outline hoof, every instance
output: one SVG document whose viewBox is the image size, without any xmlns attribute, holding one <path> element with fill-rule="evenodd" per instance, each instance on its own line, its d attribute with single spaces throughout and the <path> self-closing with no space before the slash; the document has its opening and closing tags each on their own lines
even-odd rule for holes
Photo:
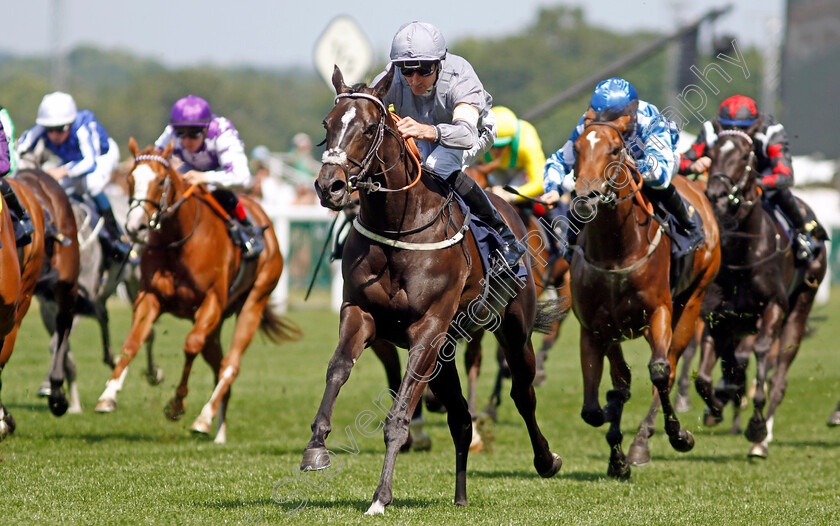
<svg viewBox="0 0 840 526">
<path fill-rule="evenodd" d="M 471 442 L 469 446 L 469 453 L 477 453 L 482 451 L 484 445 L 481 437 L 478 431 L 474 428 L 473 430 Z"/>
<path fill-rule="evenodd" d="M 607 473 L 607 477 L 619 480 L 629 480 L 631 473 L 631 465 L 624 461 L 614 462 L 610 462 Z"/>
<path fill-rule="evenodd" d="M 648 464 L 651 460 L 649 448 L 647 441 L 637 439 L 634 440 L 629 448 L 626 459 L 628 464 L 635 466 L 643 466 Z"/>
<path fill-rule="evenodd" d="M 497 412 L 495 408 L 489 407 L 482 411 L 482 412 L 479 416 L 479 421 L 488 419 L 495 423 L 498 422 L 498 416 Z"/>
<path fill-rule="evenodd" d="M 172 398 L 167 404 L 164 409 L 164 413 L 167 418 L 172 421 L 176 421 L 180 419 L 185 413 L 185 404 L 182 402 L 178 403 L 175 398 Z"/>
<path fill-rule="evenodd" d="M 153 371 L 148 370 L 143 374 L 148 384 L 153 386 L 158 385 L 162 382 L 164 378 L 164 374 L 162 368 L 157 368 Z"/>
<path fill-rule="evenodd" d="M 533 386 L 535 387 L 540 386 L 544 384 L 546 380 L 546 375 L 545 371 L 541 370 L 537 370 L 533 381 Z"/>
<path fill-rule="evenodd" d="M 744 433 L 746 438 L 751 442 L 756 443 L 760 443 L 764 441 L 768 434 L 765 420 L 752 417 Z"/>
<path fill-rule="evenodd" d="M 723 415 L 714 415 L 707 407 L 704 412 L 703 421 L 703 425 L 707 427 L 713 427 L 719 424 L 723 421 Z"/>
<path fill-rule="evenodd" d="M 467 507 L 468 505 L 467 500 L 468 499 L 465 498 L 461 499 L 457 499 L 454 501 L 454 505 L 460 507 Z"/>
<path fill-rule="evenodd" d="M 832 427 L 836 426 L 840 426 L 840 411 L 835 411 L 828 420 L 827 425 Z"/>
<path fill-rule="evenodd" d="M 37 397 L 41 398 L 45 398 L 50 396 L 52 391 L 51 386 L 49 382 L 43 382 L 39 387 L 37 391 Z"/>
<path fill-rule="evenodd" d="M 675 400 L 674 407 L 676 412 L 680 413 L 684 413 L 690 411 L 692 406 L 690 399 L 690 397 L 683 395 L 676 395 Z"/>
<path fill-rule="evenodd" d="M 102 413 L 109 413 L 115 411 L 117 406 L 116 400 L 112 399 L 100 399 L 95 407 L 95 412 Z"/>
<path fill-rule="evenodd" d="M 688 431 L 684 429 L 680 429 L 679 433 L 673 437 L 669 437 L 669 440 L 672 446 L 676 451 L 683 452 L 687 452 L 692 450 L 695 444 L 695 440 L 692 434 Z"/>
<path fill-rule="evenodd" d="M 10 433 L 9 427 L 8 426 L 5 421 L 1 420 L 0 421 L 0 441 L 4 440 Z"/>
<path fill-rule="evenodd" d="M 57 390 L 52 394 L 49 395 L 48 402 L 49 408 L 53 415 L 58 416 L 63 416 L 67 411 L 69 407 L 69 403 L 61 390 Z"/>
<path fill-rule="evenodd" d="M 537 470 L 540 476 L 544 478 L 551 478 L 561 469 L 562 465 L 562 460 L 560 456 L 552 452 L 552 464 L 548 470 L 542 472 L 537 466 Z"/>
<path fill-rule="evenodd" d="M 2 422 L 6 427 L 9 434 L 14 434 L 16 427 L 16 423 L 14 417 L 7 411 L 5 411 L 5 414 L 2 420 Z"/>
<path fill-rule="evenodd" d="M 83 410 L 80 404 L 71 404 L 67 412 L 69 414 L 79 414 L 83 413 Z"/>
<path fill-rule="evenodd" d="M 385 508 L 385 504 L 378 501 L 374 501 L 369 508 L 365 513 L 365 515 L 373 516 L 374 515 L 380 515 L 384 514 Z"/>
<path fill-rule="evenodd" d="M 211 431 L 211 422 L 207 422 L 199 418 L 194 421 L 190 429 L 193 433 L 205 435 L 209 435 Z"/>
<path fill-rule="evenodd" d="M 300 468 L 301 471 L 323 470 L 330 466 L 330 458 L 327 449 L 323 447 L 316 448 L 307 448 L 304 453 Z"/>
<path fill-rule="evenodd" d="M 748 454 L 748 457 L 753 458 L 763 458 L 761 459 L 767 458 L 768 454 L 768 449 L 764 444 L 760 443 L 755 443 L 751 448 Z"/>
</svg>

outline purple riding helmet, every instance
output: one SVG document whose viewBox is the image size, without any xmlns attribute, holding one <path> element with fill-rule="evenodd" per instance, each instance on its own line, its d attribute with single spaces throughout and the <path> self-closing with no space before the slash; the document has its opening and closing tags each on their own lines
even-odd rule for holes
<svg viewBox="0 0 840 526">
<path fill-rule="evenodd" d="M 173 105 L 170 116 L 170 125 L 175 126 L 208 126 L 212 119 L 212 115 L 209 104 L 203 98 L 193 95 L 189 95 L 180 99 Z"/>
</svg>

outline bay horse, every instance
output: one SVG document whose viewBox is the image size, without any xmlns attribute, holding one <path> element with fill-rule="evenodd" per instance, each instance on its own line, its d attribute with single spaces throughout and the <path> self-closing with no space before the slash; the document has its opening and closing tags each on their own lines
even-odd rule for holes
<svg viewBox="0 0 840 526">
<path fill-rule="evenodd" d="M 156 151 L 152 145 L 141 151 L 132 137 L 128 145 L 135 162 L 128 179 L 132 204 L 125 229 L 131 238 L 143 246 L 140 257 L 141 277 L 140 288 L 134 303 L 133 320 L 118 362 L 96 407 L 97 412 L 110 412 L 116 409 L 116 394 L 121 389 L 129 363 L 151 331 L 154 321 L 164 312 L 194 322 L 184 344 L 185 363 L 182 376 L 174 396 L 165 407 L 165 415 L 172 421 L 184 416 L 189 377 L 194 360 L 200 353 L 213 370 L 216 387 L 191 427 L 194 432 L 208 435 L 213 418 L 218 417 L 216 444 L 226 441 L 226 408 L 233 383 L 239 372 L 241 358 L 258 328 L 275 343 L 300 338 L 300 330 L 288 320 L 273 313 L 268 306 L 269 295 L 278 282 L 283 268 L 283 260 L 272 225 L 262 208 L 252 199 L 239 197 L 247 211 L 264 230 L 265 248 L 255 260 L 243 261 L 240 250 L 229 237 L 221 209 L 204 187 L 189 185 L 169 161 L 173 147 L 171 143 L 162 151 Z M 223 319 L 236 314 L 236 322 L 228 351 L 224 356 L 220 339 Z"/>
<path fill-rule="evenodd" d="M 754 412 L 745 430 L 745 437 L 753 443 L 748 454 L 754 457 L 767 457 L 774 416 L 785 392 L 789 369 L 798 352 L 817 290 L 826 273 L 827 250 L 824 241 L 819 242 L 813 258 L 805 262 L 797 262 L 788 237 L 779 221 L 762 206 L 761 192 L 756 181 L 754 134 L 761 124 L 760 120 L 745 130 L 723 130 L 716 126 L 718 138 L 710 153 L 712 160 L 706 194 L 711 202 L 721 230 L 722 263 L 720 272 L 707 297 L 707 328 L 701 345 L 702 363 L 695 385 L 713 417 L 719 417 L 725 401 L 712 388 L 709 372 L 718 355 L 722 360 L 723 379 L 730 397 L 740 397 L 744 390 L 748 356 L 740 358 L 735 351 L 741 339 L 755 335 L 752 351 L 756 358 L 756 389 L 753 401 Z M 812 211 L 800 201 L 800 205 L 813 226 L 817 225 Z M 771 368 L 776 369 L 765 393 L 765 383 Z M 763 413 L 769 396 L 769 404 Z"/>
<path fill-rule="evenodd" d="M 23 183 L 10 178 L 9 181 L 23 207 L 29 212 L 34 229 L 30 243 L 18 249 L 16 245 L 12 220 L 4 201 L 0 198 L 0 287 L 0 373 L 1 375 L 13 352 L 16 339 L 21 323 L 30 305 L 44 261 L 45 233 L 45 217 L 43 209 L 34 193 Z M 5 406 L 0 402 L 0 441 L 15 430 L 16 422 Z M 61 403 L 56 399 L 56 405 Z"/>
<path fill-rule="evenodd" d="M 717 274 L 720 258 L 717 226 L 710 206 L 700 188 L 679 175 L 671 182 L 702 216 L 705 242 L 693 255 L 693 262 L 687 265 L 688 279 L 679 281 L 685 285 L 673 291 L 669 280 L 671 262 L 670 239 L 654 219 L 641 192 L 641 176 L 629 161 L 624 139 L 630 117 L 626 115 L 612 122 L 597 121 L 591 109 L 584 120 L 585 130 L 576 142 L 574 210 L 589 219 L 580 233 L 571 261 L 571 287 L 572 307 L 580 323 L 580 351 L 584 385 L 582 420 L 595 427 L 610 423 L 606 438 L 611 449 L 607 476 L 621 479 L 629 478 L 631 467 L 622 449 L 621 417 L 624 405 L 629 398 L 631 374 L 621 349 L 622 341 L 644 336 L 652 351 L 648 367 L 652 383 L 658 393 L 637 437 L 643 436 L 645 448 L 659 404 L 663 410 L 666 430 L 672 447 L 683 453 L 693 448 L 695 438 L 680 424 L 669 398 L 678 360 L 692 336 L 706 289 Z M 607 406 L 599 404 L 599 389 L 605 355 L 609 360 L 613 389 L 607 392 Z"/>
<path fill-rule="evenodd" d="M 36 288 L 42 320 L 51 336 L 50 343 L 51 360 L 45 381 L 49 407 L 53 414 L 60 416 L 66 412 L 81 413 L 76 374 L 76 367 L 71 353 L 69 341 L 78 299 L 80 264 L 79 244 L 77 237 L 77 226 L 70 201 L 63 187 L 52 177 L 41 169 L 25 168 L 15 172 L 14 179 L 23 183 L 33 192 L 44 211 L 49 215 L 51 233 L 45 236 L 45 258 Z M 64 381 L 66 381 L 69 401 L 62 392 Z"/>
<path fill-rule="evenodd" d="M 447 409 L 447 419 L 456 450 L 455 505 L 466 506 L 466 465 L 473 426 L 453 358 L 457 341 L 474 330 L 475 323 L 461 326 L 471 303 L 480 296 L 484 274 L 473 236 L 459 207 L 452 202 L 452 189 L 420 166 L 419 158 L 408 153 L 406 142 L 396 130 L 394 119 L 381 100 L 392 84 L 395 68 L 391 68 L 373 87 L 345 85 L 341 70 L 336 66 L 331 80 L 337 94 L 335 106 L 324 120 L 327 148 L 315 186 L 321 205 L 339 211 L 350 201 L 353 190 L 360 189 L 360 211 L 343 251 L 342 266 L 344 285 L 338 344 L 327 369 L 325 390 L 301 464 L 301 470 L 327 469 L 331 463 L 326 441 L 337 396 L 362 351 L 379 338 L 409 349 L 407 369 L 384 425 L 385 457 L 380 480 L 366 515 L 382 514 L 392 499 L 392 483 L 397 453 L 407 440 L 409 419 L 427 383 Z M 498 320 L 495 335 L 505 348 L 513 377 L 512 395 L 528 429 L 534 453 L 534 465 L 540 476 L 551 477 L 561 468 L 561 459 L 551 452 L 535 417 L 534 356 L 530 338 L 537 314 L 536 289 L 529 273 L 522 288 L 517 292 Z M 497 197 L 490 196 L 519 238 L 525 236 L 525 228 L 512 208 Z"/>
</svg>

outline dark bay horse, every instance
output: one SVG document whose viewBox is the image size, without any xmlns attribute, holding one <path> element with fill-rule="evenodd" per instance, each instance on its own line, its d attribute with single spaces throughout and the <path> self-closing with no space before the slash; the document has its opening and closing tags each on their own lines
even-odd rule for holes
<svg viewBox="0 0 840 526">
<path fill-rule="evenodd" d="M 23 183 L 10 179 L 9 181 L 23 206 L 30 214 L 34 229 L 31 242 L 19 249 L 16 246 L 12 220 L 4 201 L 0 198 L 0 276 L 0 373 L 1 375 L 12 354 L 20 325 L 30 305 L 43 265 L 45 254 L 45 217 L 44 212 L 35 194 Z M 16 426 L 15 420 L 2 403 L 0 403 L 0 441 L 14 431 Z"/>
<path fill-rule="evenodd" d="M 630 117 L 610 122 L 597 122 L 593 111 L 585 120 L 585 130 L 576 143 L 576 197 L 573 201 L 573 208 L 588 218 L 571 261 L 571 289 L 573 309 L 581 325 L 580 348 L 584 387 L 584 398 L 581 417 L 595 427 L 610 423 L 606 438 L 611 450 L 607 476 L 621 478 L 630 477 L 630 465 L 622 450 L 621 416 L 624 404 L 629 398 L 631 374 L 621 351 L 621 341 L 644 336 L 652 350 L 649 366 L 650 378 L 658 394 L 638 434 L 646 440 L 660 402 L 664 413 L 666 430 L 673 448 L 683 452 L 692 450 L 694 437 L 681 427 L 670 400 L 670 391 L 676 372 L 677 361 L 692 336 L 706 289 L 717 273 L 720 261 L 717 226 L 710 205 L 700 189 L 683 177 L 676 177 L 672 183 L 701 215 L 704 223 L 705 243 L 693 255 L 693 263 L 688 265 L 689 279 L 682 281 L 688 284 L 672 293 L 670 281 L 670 240 L 652 217 L 641 192 L 641 179 L 635 168 L 628 163 L 623 139 Z M 613 389 L 607 392 L 607 406 L 599 404 L 599 389 L 605 355 L 609 360 Z"/>
<path fill-rule="evenodd" d="M 50 175 L 39 169 L 20 169 L 13 178 L 22 182 L 34 193 L 39 203 L 50 218 L 53 233 L 45 237 L 45 258 L 41 275 L 36 288 L 42 320 L 51 336 L 50 344 L 51 358 L 46 380 L 48 401 L 51 411 L 58 416 L 68 410 L 72 413 L 80 413 L 81 409 L 76 378 L 76 368 L 69 346 L 69 341 L 78 299 L 78 281 L 80 273 L 80 259 L 77 226 L 70 201 L 63 187 Z M 69 397 L 69 402 L 62 391 L 65 380 Z"/>
<path fill-rule="evenodd" d="M 127 366 L 151 331 L 154 322 L 163 312 L 195 322 L 184 344 L 185 362 L 183 373 L 175 394 L 165 407 L 165 415 L 173 421 L 184 415 L 188 380 L 194 360 L 200 353 L 213 370 L 216 388 L 191 427 L 194 432 L 208 434 L 213 420 L 218 415 L 216 443 L 226 441 L 226 408 L 232 384 L 239 372 L 241 358 L 258 328 L 276 343 L 300 337 L 300 330 L 287 320 L 274 314 L 268 306 L 269 295 L 279 280 L 283 267 L 283 260 L 272 225 L 259 205 L 251 199 L 240 198 L 254 221 L 264 228 L 265 248 L 257 259 L 243 262 L 240 251 L 229 238 L 220 209 L 206 190 L 188 184 L 169 162 L 172 143 L 161 152 L 150 146 L 141 152 L 132 137 L 128 145 L 136 161 L 128 180 L 133 206 L 129 212 L 126 230 L 133 239 L 142 245 L 140 290 L 134 303 L 133 321 L 118 362 L 96 407 L 98 412 L 110 412 L 116 408 L 116 394 L 121 389 Z M 235 314 L 236 322 L 228 353 L 223 355 L 220 337 L 223 319 Z"/>
<path fill-rule="evenodd" d="M 326 469 L 331 463 L 325 440 L 331 429 L 331 417 L 338 393 L 363 350 L 379 338 L 409 349 L 408 367 L 384 424 L 385 458 L 380 480 L 367 514 L 381 514 L 392 501 L 392 483 L 397 453 L 407 440 L 409 419 L 427 383 L 445 406 L 456 453 L 456 505 L 466 505 L 466 466 L 472 430 L 471 418 L 453 359 L 457 341 L 492 314 L 486 311 L 467 313 L 480 293 L 484 274 L 477 249 L 460 208 L 452 203 L 451 188 L 420 168 L 419 160 L 407 152 L 406 142 L 396 130 L 394 120 L 381 101 L 393 79 L 394 67 L 374 86 L 345 86 L 341 72 L 336 66 L 332 79 L 337 95 L 335 106 L 323 122 L 327 131 L 324 163 L 315 184 L 322 205 L 335 210 L 343 209 L 355 188 L 360 189 L 360 212 L 343 252 L 344 299 L 340 314 L 339 342 L 327 369 L 325 394 L 312 424 L 312 435 L 302 459 L 301 470 Z M 506 350 L 513 377 L 511 394 L 529 430 L 537 472 L 551 478 L 561 467 L 560 458 L 551 452 L 535 418 L 534 359 L 530 338 L 538 311 L 533 280 L 530 275 L 496 322 L 495 335 Z M 519 238 L 527 232 L 513 209 L 499 198 L 493 200 Z"/>
<path fill-rule="evenodd" d="M 813 258 L 806 262 L 797 262 L 788 237 L 778 220 L 762 206 L 760 190 L 756 183 L 754 140 L 753 135 L 760 125 L 760 121 L 745 131 L 717 129 L 718 139 L 711 151 L 712 163 L 706 192 L 720 225 L 722 261 L 721 270 L 706 299 L 707 327 L 701 346 L 702 358 L 700 372 L 695 381 L 696 388 L 706 402 L 713 417 L 719 417 L 727 396 L 739 400 L 745 389 L 748 354 L 735 353 L 742 339 L 755 335 L 752 351 L 756 358 L 756 386 L 753 415 L 745 431 L 746 438 L 752 442 L 749 456 L 766 457 L 768 444 L 771 440 L 774 415 L 785 393 L 789 368 L 799 349 L 817 290 L 826 273 L 826 245 L 821 241 Z M 725 389 L 714 392 L 709 372 L 718 355 L 721 359 Z M 799 202 L 812 226 L 817 224 L 809 207 Z M 764 386 L 771 368 L 775 368 L 767 393 Z M 763 413 L 769 395 L 769 404 Z"/>
</svg>

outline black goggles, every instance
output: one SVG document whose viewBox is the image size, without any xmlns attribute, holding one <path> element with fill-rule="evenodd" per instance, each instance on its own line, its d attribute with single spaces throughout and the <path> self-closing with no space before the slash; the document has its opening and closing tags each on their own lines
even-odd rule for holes
<svg viewBox="0 0 840 526">
<path fill-rule="evenodd" d="M 406 77 L 411 77 L 415 73 L 419 73 L 423 78 L 432 75 L 437 69 L 437 62 L 418 62 L 401 63 L 397 65 L 402 75 Z"/>
<path fill-rule="evenodd" d="M 68 124 L 66 125 L 58 126 L 46 127 L 45 129 L 47 133 L 63 133 L 69 130 L 70 129 L 70 125 Z"/>
<path fill-rule="evenodd" d="M 201 137 L 204 132 L 204 127 L 191 127 L 187 128 L 176 128 L 174 131 L 175 135 L 180 139 L 182 138 L 197 139 Z"/>
</svg>

